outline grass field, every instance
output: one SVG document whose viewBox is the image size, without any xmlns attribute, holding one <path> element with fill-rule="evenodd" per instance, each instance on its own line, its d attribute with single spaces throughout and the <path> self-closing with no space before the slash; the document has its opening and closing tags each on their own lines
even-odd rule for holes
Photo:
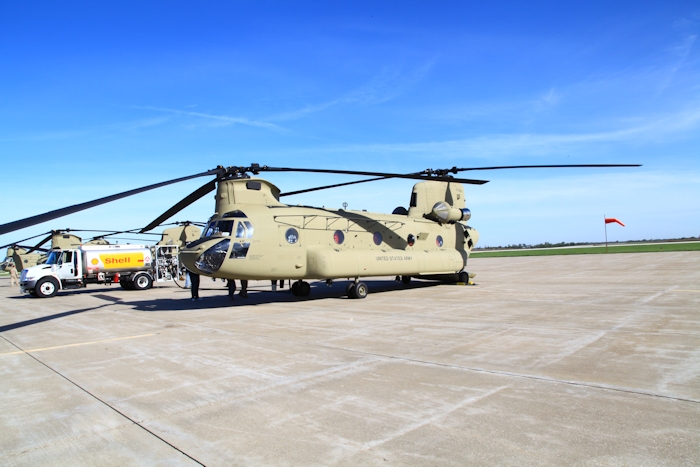
<svg viewBox="0 0 700 467">
<path fill-rule="evenodd" d="M 536 249 L 526 249 L 518 250 L 473 252 L 470 256 L 475 258 L 484 257 L 503 257 L 526 256 L 561 255 L 596 254 L 606 254 L 606 248 L 604 247 L 595 247 Z M 700 242 L 694 242 L 690 243 L 641 244 L 633 245 L 609 245 L 608 249 L 608 253 L 628 253 L 651 252 L 678 251 L 696 251 L 700 250 Z"/>
</svg>

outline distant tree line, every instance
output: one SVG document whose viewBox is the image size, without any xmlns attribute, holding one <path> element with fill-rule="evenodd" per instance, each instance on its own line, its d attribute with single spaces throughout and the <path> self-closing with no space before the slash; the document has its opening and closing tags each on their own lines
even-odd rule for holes
<svg viewBox="0 0 700 467">
<path fill-rule="evenodd" d="M 555 248 L 560 247 L 571 247 L 602 244 L 604 242 L 563 242 L 555 243 L 546 242 L 532 245 L 526 244 L 510 244 L 506 246 L 500 246 L 476 247 L 475 250 L 527 249 Z M 661 242 L 671 242 L 694 241 L 700 240 L 700 236 L 696 237 L 686 237 L 671 239 L 650 239 L 619 241 L 611 241 L 608 243 L 638 243 Z"/>
</svg>

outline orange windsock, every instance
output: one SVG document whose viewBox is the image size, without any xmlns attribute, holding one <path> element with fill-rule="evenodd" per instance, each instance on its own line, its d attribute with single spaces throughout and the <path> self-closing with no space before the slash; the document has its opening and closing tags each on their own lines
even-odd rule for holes
<svg viewBox="0 0 700 467">
<path fill-rule="evenodd" d="M 624 227 L 625 225 L 624 223 L 619 220 L 615 218 L 605 218 L 605 222 L 606 224 L 613 223 L 617 223 Z"/>
</svg>

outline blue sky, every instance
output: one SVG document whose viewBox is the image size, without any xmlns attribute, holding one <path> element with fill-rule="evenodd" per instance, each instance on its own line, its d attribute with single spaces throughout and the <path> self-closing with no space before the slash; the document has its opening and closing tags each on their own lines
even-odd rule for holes
<svg viewBox="0 0 700 467">
<path fill-rule="evenodd" d="M 491 181 L 483 186 L 466 186 L 467 202 L 473 213 L 470 223 L 481 232 L 481 246 L 545 242 L 604 241 L 603 215 L 620 218 L 627 226 L 608 226 L 610 240 L 700 236 L 700 67 L 700 4 L 696 2 L 589 2 L 573 6 L 558 2 L 112 2 L 4 2 L 0 3 L 0 150 L 4 164 L 2 223 L 222 165 L 260 164 L 407 173 L 432 168 L 535 164 L 642 163 L 643 168 L 497 171 L 463 174 Z M 1 245 L 52 229 L 125 229 L 141 227 L 204 182 L 201 178 L 1 236 Z M 412 181 L 394 180 L 286 198 L 285 202 L 303 204 L 387 212 L 408 203 Z M 284 192 L 357 178 L 333 175 L 267 174 Z M 205 221 L 213 213 L 213 198 L 208 196 L 172 219 Z"/>
</svg>

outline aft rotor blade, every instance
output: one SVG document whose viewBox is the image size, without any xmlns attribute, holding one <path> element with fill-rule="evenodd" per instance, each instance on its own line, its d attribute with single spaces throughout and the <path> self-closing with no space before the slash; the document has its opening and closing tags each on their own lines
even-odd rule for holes
<svg viewBox="0 0 700 467">
<path fill-rule="evenodd" d="M 451 173 L 455 173 L 463 171 L 490 170 L 509 169 L 520 169 L 543 168 L 599 168 L 622 167 L 639 167 L 643 165 L 639 164 L 565 164 L 563 165 L 531 165 L 509 166 L 478 167 L 462 168 L 456 168 L 448 169 Z"/>
<path fill-rule="evenodd" d="M 212 180 L 199 188 L 183 199 L 168 210 L 145 227 L 138 232 L 140 233 L 144 233 L 156 227 L 191 204 L 198 200 L 215 189 L 216 189 L 216 180 Z"/>
<path fill-rule="evenodd" d="M 358 175 L 385 178 L 396 178 L 437 181 L 452 182 L 480 185 L 487 183 L 489 181 L 481 180 L 453 178 L 449 176 L 435 175 L 429 175 L 420 173 L 410 174 L 400 174 L 376 172 L 340 170 L 322 169 L 294 168 L 288 168 L 261 166 L 256 168 L 258 171 L 279 172 L 294 172 L 317 173 L 342 174 L 351 175 Z"/>
<path fill-rule="evenodd" d="M 102 198 L 84 203 L 74 205 L 16 221 L 0 225 L 0 235 L 28 227 L 94 207 L 151 190 L 172 184 L 204 176 L 217 175 L 221 173 L 221 169 L 214 169 L 205 172 L 185 177 L 175 179 L 131 190 Z"/>
</svg>

